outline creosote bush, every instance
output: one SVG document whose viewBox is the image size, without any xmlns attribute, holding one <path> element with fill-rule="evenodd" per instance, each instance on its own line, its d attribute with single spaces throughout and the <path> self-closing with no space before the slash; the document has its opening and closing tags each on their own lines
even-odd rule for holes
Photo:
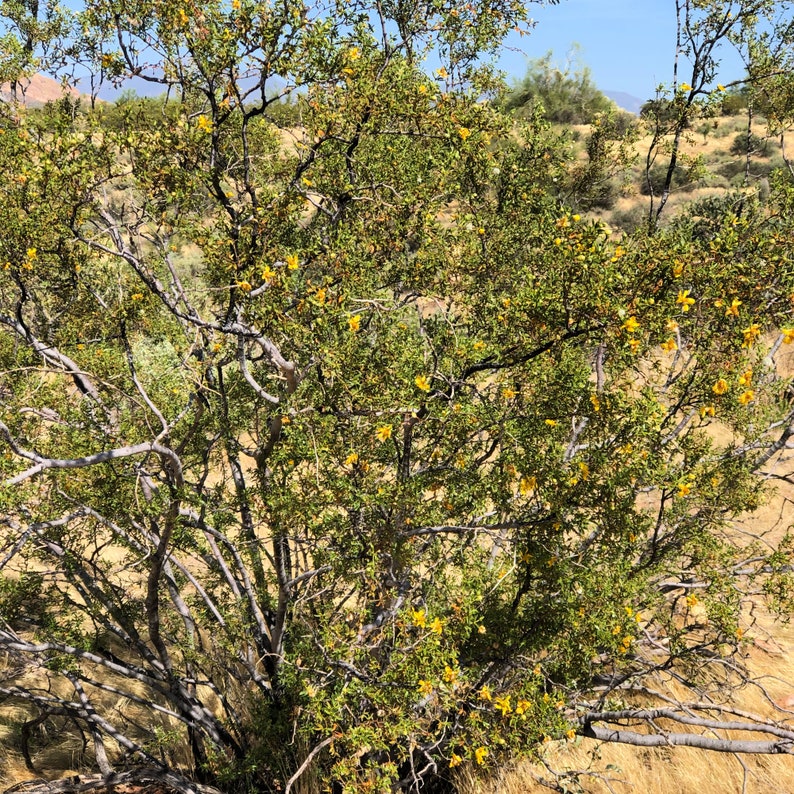
<svg viewBox="0 0 794 794">
<path fill-rule="evenodd" d="M 0 647 L 11 663 L 0 693 L 6 703 L 71 719 L 85 732 L 101 781 L 152 779 L 183 791 L 290 792 L 298 785 L 364 792 L 445 786 L 461 765 L 480 771 L 577 735 L 641 745 L 680 744 L 730 752 L 791 752 L 794 732 L 774 719 L 733 712 L 729 692 L 748 683 L 739 660 L 752 629 L 746 606 L 762 593 L 779 609 L 791 603 L 791 543 L 763 547 L 732 531 L 733 519 L 760 504 L 771 475 L 791 478 L 792 386 L 775 365 L 793 339 L 794 271 L 790 257 L 794 187 L 782 174 L 773 179 L 766 208 L 752 201 L 617 238 L 562 202 L 558 186 L 572 174 L 565 149 L 539 113 L 517 123 L 490 102 L 501 86 L 482 60 L 527 13 L 513 1 L 409 7 L 355 2 L 331 8 L 241 0 L 174 3 L 102 0 L 59 20 L 69 34 L 36 25 L 25 9 L 3 10 L 17 58 L 32 30 L 38 66 L 90 68 L 98 82 L 136 74 L 162 86 L 166 96 L 127 108 L 43 117 L 14 104 L 2 107 L 0 238 Z M 614 138 L 594 136 L 587 172 L 601 180 L 621 151 Z M 686 694 L 678 701 L 656 689 L 662 670 L 675 675 Z M 301 126 L 270 109 L 295 94 Z M 147 710 L 160 735 L 128 716 L 132 708 Z M 432 74 L 422 66 L 429 48 L 442 60 Z"/>
</svg>

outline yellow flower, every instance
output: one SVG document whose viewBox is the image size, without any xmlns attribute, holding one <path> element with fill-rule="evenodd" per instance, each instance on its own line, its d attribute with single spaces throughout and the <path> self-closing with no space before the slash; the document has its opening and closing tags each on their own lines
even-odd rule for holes
<svg viewBox="0 0 794 794">
<path fill-rule="evenodd" d="M 576 222 L 580 221 L 581 217 L 579 214 L 574 214 L 572 215 L 572 219 L 575 223 Z"/>
<path fill-rule="evenodd" d="M 728 391 L 729 387 L 728 381 L 723 378 L 719 378 L 715 383 L 712 388 L 713 393 L 717 395 L 724 395 Z"/>
<path fill-rule="evenodd" d="M 419 375 L 414 380 L 416 387 L 421 390 L 426 392 L 430 390 L 431 386 L 429 381 L 427 377 L 423 375 Z"/>
<path fill-rule="evenodd" d="M 633 338 L 628 341 L 628 345 L 632 353 L 636 354 L 638 350 L 641 343 L 638 339 Z"/>
<path fill-rule="evenodd" d="M 213 129 L 213 124 L 210 118 L 204 115 L 200 115 L 197 120 L 197 126 L 200 131 L 206 133 L 211 133 Z"/>
<path fill-rule="evenodd" d="M 131 296 L 131 300 L 137 302 L 137 301 L 141 301 L 144 297 L 142 293 L 133 293 Z"/>
<path fill-rule="evenodd" d="M 290 254 L 285 257 L 285 261 L 289 270 L 293 270 L 298 269 L 299 265 L 299 260 L 297 254 Z"/>
<path fill-rule="evenodd" d="M 356 60 L 360 57 L 360 53 L 358 47 L 352 47 L 347 53 L 347 59 L 352 61 Z"/>
<path fill-rule="evenodd" d="M 743 330 L 743 342 L 742 347 L 748 348 L 752 347 L 760 335 L 761 331 L 760 325 L 756 323 L 753 323 Z"/>
<path fill-rule="evenodd" d="M 237 288 L 244 292 L 250 292 L 252 288 L 251 284 L 246 280 L 236 282 Z"/>
<path fill-rule="evenodd" d="M 789 344 L 794 342 L 794 327 L 790 328 L 783 328 L 781 332 L 783 335 L 783 344 Z"/>
<path fill-rule="evenodd" d="M 512 709 L 510 701 L 510 695 L 502 697 L 497 697 L 494 701 L 494 705 L 495 709 L 501 712 L 502 716 L 506 716 L 512 712 Z"/>
<path fill-rule="evenodd" d="M 438 77 L 442 79 L 446 79 L 448 77 L 448 73 L 444 66 L 441 67 L 435 71 L 435 73 Z"/>
<path fill-rule="evenodd" d="M 553 419 L 545 419 L 544 421 L 546 425 L 551 426 L 549 427 L 554 427 L 557 425 L 557 421 Z"/>
<path fill-rule="evenodd" d="M 376 437 L 380 442 L 384 442 L 389 439 L 392 435 L 392 427 L 389 425 L 382 425 L 377 428 L 375 433 Z"/>
<path fill-rule="evenodd" d="M 673 270 L 672 270 L 674 278 L 678 278 L 681 277 L 683 270 L 683 263 L 676 259 L 673 265 Z"/>
<path fill-rule="evenodd" d="M 730 306 L 726 308 L 725 317 L 730 316 L 739 317 L 739 308 L 742 304 L 742 301 L 734 298 L 732 301 Z"/>
<path fill-rule="evenodd" d="M 458 130 L 458 134 L 463 141 L 465 141 L 469 138 L 471 134 L 471 130 L 465 127 L 460 127 Z"/>
<path fill-rule="evenodd" d="M 705 418 L 706 416 L 715 417 L 715 407 L 712 405 L 705 405 L 700 408 L 699 413 L 701 418 Z"/>
<path fill-rule="evenodd" d="M 753 369 L 748 369 L 740 376 L 738 381 L 740 385 L 746 387 L 750 385 L 752 381 L 753 375 Z"/>
<path fill-rule="evenodd" d="M 723 84 L 718 84 L 717 86 L 717 90 L 721 92 L 723 92 L 727 89 L 726 88 Z"/>
<path fill-rule="evenodd" d="M 487 701 L 491 701 L 492 698 L 489 686 L 485 684 L 480 690 L 478 694 L 480 700 Z"/>
<path fill-rule="evenodd" d="M 517 396 L 518 392 L 514 389 L 510 387 L 505 387 L 502 391 L 502 398 L 508 401 L 512 399 Z"/>
<path fill-rule="evenodd" d="M 447 664 L 444 671 L 443 678 L 446 683 L 453 684 L 457 681 L 458 673 L 455 669 L 452 668 Z"/>
<path fill-rule="evenodd" d="M 262 273 L 262 277 L 264 281 L 269 282 L 274 279 L 277 274 L 268 264 L 263 269 Z"/>
<path fill-rule="evenodd" d="M 349 466 L 354 466 L 358 463 L 359 459 L 358 453 L 354 452 L 348 455 L 344 461 L 344 465 Z"/>
<path fill-rule="evenodd" d="M 355 315 L 348 318 L 348 322 L 349 330 L 353 333 L 359 332 L 360 327 L 361 319 L 360 315 Z"/>
<path fill-rule="evenodd" d="M 475 760 L 478 765 L 483 765 L 488 754 L 488 749 L 482 746 L 475 749 Z"/>
<path fill-rule="evenodd" d="M 632 315 L 624 322 L 622 328 L 629 333 L 633 333 L 637 331 L 640 327 L 636 317 Z"/>
<path fill-rule="evenodd" d="M 485 347 L 485 343 L 481 341 L 477 340 L 473 345 L 473 349 L 478 352 L 483 350 Z"/>
<path fill-rule="evenodd" d="M 676 341 L 673 337 L 669 337 L 661 346 L 662 349 L 669 352 L 677 350 L 677 345 Z"/>
<path fill-rule="evenodd" d="M 599 413 L 601 405 L 600 399 L 597 393 L 593 391 L 589 396 L 590 401 L 594 411 Z"/>
<path fill-rule="evenodd" d="M 576 736 L 576 732 L 574 729 L 570 729 L 566 732 L 566 736 L 568 740 L 573 741 Z"/>
<path fill-rule="evenodd" d="M 680 327 L 676 320 L 669 318 L 666 323 L 666 330 L 670 332 L 675 332 Z"/>
<path fill-rule="evenodd" d="M 232 8 L 236 11 L 240 10 L 241 5 L 241 1 L 239 0 L 232 0 Z"/>
<path fill-rule="evenodd" d="M 440 619 L 437 616 L 433 621 L 430 626 L 430 631 L 437 635 L 441 635 L 443 632 L 443 625 Z"/>
<path fill-rule="evenodd" d="M 683 498 L 689 495 L 691 491 L 691 485 L 687 483 L 682 483 L 678 485 L 677 495 L 679 498 Z"/>
<path fill-rule="evenodd" d="M 739 396 L 738 400 L 741 405 L 747 405 L 754 400 L 754 390 L 748 389 Z"/>
<path fill-rule="evenodd" d="M 463 758 L 459 755 L 453 752 L 452 751 L 449 762 L 449 767 L 452 768 L 459 766 L 463 762 Z"/>
<path fill-rule="evenodd" d="M 516 705 L 515 712 L 519 716 L 524 714 L 530 709 L 531 705 L 530 701 L 522 699 L 519 699 Z"/>
<path fill-rule="evenodd" d="M 676 303 L 681 305 L 681 312 L 688 312 L 691 306 L 695 303 L 695 299 L 689 297 L 690 290 L 679 291 L 676 301 Z"/>
<path fill-rule="evenodd" d="M 679 90 L 682 91 L 687 92 L 691 90 L 692 86 L 686 82 L 682 82 L 679 86 Z"/>
<path fill-rule="evenodd" d="M 420 628 L 426 628 L 426 613 L 422 610 L 414 610 L 411 614 L 411 618 L 414 625 Z"/>
<path fill-rule="evenodd" d="M 695 594 L 690 593 L 686 598 L 686 603 L 688 607 L 694 607 L 699 603 L 698 599 Z"/>
<path fill-rule="evenodd" d="M 37 257 L 37 250 L 35 247 L 27 248 L 26 255 L 28 260 L 31 261 L 35 260 Z"/>
<path fill-rule="evenodd" d="M 326 290 L 323 288 L 318 288 L 315 293 L 315 298 L 320 304 L 324 304 L 326 300 Z"/>
<path fill-rule="evenodd" d="M 579 462 L 578 465 L 580 472 L 582 480 L 587 481 L 589 478 L 589 474 L 590 472 L 588 464 L 584 462 Z"/>
<path fill-rule="evenodd" d="M 417 91 L 420 95 L 424 95 L 428 93 L 428 89 L 426 85 L 422 84 L 417 87 Z"/>
<path fill-rule="evenodd" d="M 537 480 L 535 476 L 525 476 L 521 478 L 519 485 L 519 490 L 521 494 L 525 495 L 530 493 L 535 490 L 537 484 Z"/>
<path fill-rule="evenodd" d="M 419 692 L 424 695 L 428 695 L 432 693 L 433 689 L 433 684 L 429 681 L 424 679 L 420 679 L 418 686 Z"/>
</svg>

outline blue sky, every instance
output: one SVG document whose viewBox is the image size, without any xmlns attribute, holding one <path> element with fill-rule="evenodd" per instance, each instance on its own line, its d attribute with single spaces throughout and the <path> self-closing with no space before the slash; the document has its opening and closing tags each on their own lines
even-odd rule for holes
<svg viewBox="0 0 794 794">
<path fill-rule="evenodd" d="M 529 5 L 530 13 L 538 23 L 528 37 L 511 36 L 508 43 L 524 52 L 505 50 L 499 61 L 500 68 L 516 80 L 525 75 L 528 58 L 542 57 L 549 49 L 553 50 L 556 63 L 563 64 L 574 41 L 580 45 L 579 59 L 590 68 L 595 82 L 601 90 L 626 92 L 642 99 L 651 98 L 658 83 L 671 82 L 675 40 L 675 0 L 562 0 L 558 6 Z M 738 57 L 726 48 L 723 53 L 723 67 L 718 81 L 725 82 L 740 78 L 744 72 Z M 686 69 L 680 74 L 686 80 Z"/>
</svg>

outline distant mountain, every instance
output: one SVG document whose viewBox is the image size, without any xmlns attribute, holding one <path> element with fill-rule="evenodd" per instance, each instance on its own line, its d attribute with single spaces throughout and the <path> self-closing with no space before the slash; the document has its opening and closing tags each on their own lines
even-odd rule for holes
<svg viewBox="0 0 794 794">
<path fill-rule="evenodd" d="M 41 106 L 49 102 L 61 99 L 65 94 L 77 100 L 81 95 L 77 89 L 70 87 L 64 88 L 60 82 L 40 74 L 36 74 L 31 77 L 20 80 L 18 86 L 18 97 L 22 104 L 31 107 Z M 0 85 L 0 99 L 7 102 L 11 100 L 11 87 L 9 83 Z"/>
<path fill-rule="evenodd" d="M 640 99 L 634 96 L 624 92 L 614 91 L 603 91 L 604 95 L 615 102 L 621 108 L 633 114 L 638 115 L 645 100 Z"/>
</svg>

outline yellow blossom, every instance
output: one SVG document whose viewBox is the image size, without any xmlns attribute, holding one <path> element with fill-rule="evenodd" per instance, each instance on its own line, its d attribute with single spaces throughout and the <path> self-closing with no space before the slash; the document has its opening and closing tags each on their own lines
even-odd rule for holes
<svg viewBox="0 0 794 794">
<path fill-rule="evenodd" d="M 141 293 L 136 292 L 131 295 L 131 300 L 136 302 L 139 301 L 143 300 L 143 294 Z"/>
<path fill-rule="evenodd" d="M 475 760 L 478 765 L 483 765 L 488 754 L 488 749 L 482 746 L 475 749 Z"/>
<path fill-rule="evenodd" d="M 492 698 L 489 686 L 485 684 L 479 691 L 478 696 L 480 700 L 485 701 L 491 701 Z"/>
<path fill-rule="evenodd" d="M 699 602 L 698 598 L 693 593 L 687 594 L 686 600 L 687 606 L 691 608 L 692 607 L 696 606 Z"/>
<path fill-rule="evenodd" d="M 277 274 L 268 264 L 262 269 L 262 277 L 264 281 L 269 282 L 275 278 Z"/>
<path fill-rule="evenodd" d="M 735 298 L 732 301 L 730 306 L 726 308 L 725 317 L 730 316 L 739 317 L 739 308 L 743 302 Z"/>
<path fill-rule="evenodd" d="M 685 82 L 682 82 L 679 86 L 679 90 L 686 92 L 690 91 L 693 87 L 691 85 Z"/>
<path fill-rule="evenodd" d="M 640 340 L 633 338 L 628 341 L 628 345 L 632 353 L 636 354 L 640 346 Z"/>
<path fill-rule="evenodd" d="M 473 349 L 478 352 L 483 350 L 485 347 L 485 343 L 481 341 L 477 340 L 473 345 Z"/>
<path fill-rule="evenodd" d="M 443 632 L 443 625 L 440 619 L 437 616 L 432 622 L 430 626 L 430 631 L 435 634 L 440 636 Z"/>
<path fill-rule="evenodd" d="M 557 425 L 557 421 L 553 419 L 545 419 L 544 421 L 546 425 L 551 426 L 549 427 L 554 427 Z"/>
<path fill-rule="evenodd" d="M 35 260 L 37 257 L 37 250 L 35 247 L 27 248 L 26 255 L 28 260 L 31 261 Z"/>
<path fill-rule="evenodd" d="M 752 347 L 760 335 L 761 331 L 760 325 L 756 323 L 753 323 L 743 330 L 743 342 L 742 347 L 748 348 Z"/>
<path fill-rule="evenodd" d="M 376 437 L 380 442 L 384 442 L 389 439 L 392 435 L 392 427 L 389 425 L 382 425 L 377 428 L 375 433 Z"/>
<path fill-rule="evenodd" d="M 465 141 L 469 138 L 471 134 L 471 130 L 465 127 L 460 127 L 458 130 L 458 134 L 463 141 Z"/>
<path fill-rule="evenodd" d="M 446 79 L 448 77 L 448 73 L 444 66 L 441 67 L 435 71 L 435 73 L 438 77 L 442 79 Z"/>
<path fill-rule="evenodd" d="M 739 396 L 738 400 L 741 405 L 747 405 L 754 400 L 754 390 L 748 389 Z"/>
<path fill-rule="evenodd" d="M 360 327 L 361 319 L 360 315 L 355 315 L 348 318 L 348 322 L 349 330 L 353 333 L 359 332 Z"/>
<path fill-rule="evenodd" d="M 244 281 L 237 281 L 236 284 L 237 288 L 244 292 L 250 292 L 252 288 L 251 284 L 247 281 L 243 280 Z"/>
<path fill-rule="evenodd" d="M 414 382 L 417 388 L 421 390 L 426 392 L 430 390 L 431 386 L 430 382 L 425 375 L 419 375 L 415 378 Z"/>
<path fill-rule="evenodd" d="M 315 298 L 320 304 L 324 304 L 326 300 L 326 290 L 323 288 L 318 288 L 315 293 Z"/>
<path fill-rule="evenodd" d="M 753 375 L 753 369 L 748 369 L 740 376 L 738 381 L 740 385 L 746 387 L 750 385 L 752 381 Z"/>
<path fill-rule="evenodd" d="M 723 92 L 727 89 L 726 88 L 723 84 L 718 84 L 717 86 L 717 90 L 721 92 Z"/>
<path fill-rule="evenodd" d="M 521 494 L 525 495 L 530 493 L 535 490 L 537 484 L 537 480 L 535 476 L 525 476 L 521 478 L 519 485 L 519 490 Z"/>
<path fill-rule="evenodd" d="M 715 417 L 715 407 L 709 404 L 701 407 L 699 411 L 700 417 L 705 418 L 706 416 Z"/>
<path fill-rule="evenodd" d="M 452 768 L 459 766 L 463 762 L 463 758 L 459 755 L 452 751 L 449 762 L 449 767 Z"/>
<path fill-rule="evenodd" d="M 508 696 L 494 698 L 494 708 L 502 713 L 502 716 L 506 716 L 512 712 L 512 708 L 510 702 L 510 697 Z"/>
<path fill-rule="evenodd" d="M 502 398 L 508 401 L 512 399 L 517 396 L 518 392 L 514 389 L 510 387 L 505 387 L 502 391 Z"/>
<path fill-rule="evenodd" d="M 572 728 L 567 731 L 566 734 L 567 739 L 571 741 L 576 737 L 576 731 Z"/>
<path fill-rule="evenodd" d="M 660 345 L 662 349 L 669 352 L 674 351 L 678 349 L 676 341 L 673 337 L 669 337 L 665 342 Z"/>
<path fill-rule="evenodd" d="M 447 664 L 444 671 L 443 678 L 446 683 L 453 684 L 457 681 L 458 673 L 455 669 L 452 668 Z"/>
<path fill-rule="evenodd" d="M 673 265 L 673 270 L 672 270 L 674 278 L 678 278 L 681 277 L 683 270 L 683 263 L 676 259 Z"/>
<path fill-rule="evenodd" d="M 678 295 L 676 301 L 677 304 L 681 305 L 681 312 L 688 312 L 691 306 L 695 303 L 695 299 L 689 297 L 690 290 L 678 291 Z"/>
<path fill-rule="evenodd" d="M 637 331 L 640 327 L 636 317 L 632 315 L 623 323 L 622 328 L 629 333 L 633 333 Z"/>
<path fill-rule="evenodd" d="M 411 617 L 412 623 L 416 626 L 420 628 L 426 628 L 426 613 L 422 610 L 413 610 L 411 613 Z"/>
<path fill-rule="evenodd" d="M 299 260 L 297 254 L 290 254 L 285 257 L 285 261 L 289 270 L 293 270 L 298 269 L 299 265 Z"/>
<path fill-rule="evenodd" d="M 354 466 L 358 463 L 359 459 L 358 453 L 353 452 L 348 455 L 344 461 L 344 465 L 349 466 Z"/>
<path fill-rule="evenodd" d="M 587 481 L 589 478 L 589 474 L 590 472 L 588 464 L 585 462 L 580 461 L 578 464 L 582 480 Z"/>
<path fill-rule="evenodd" d="M 575 223 L 576 222 L 580 221 L 581 217 L 579 214 L 574 214 L 572 215 L 572 219 Z"/>
<path fill-rule="evenodd" d="M 794 327 L 790 328 L 783 328 L 781 332 L 783 335 L 783 344 L 789 344 L 794 342 Z"/>
<path fill-rule="evenodd" d="M 424 679 L 420 679 L 418 686 L 419 692 L 424 695 L 428 695 L 432 693 L 433 689 L 433 684 L 429 681 Z"/>
<path fill-rule="evenodd" d="M 680 483 L 678 486 L 677 494 L 676 494 L 679 498 L 683 498 L 689 495 L 691 491 L 691 484 L 687 483 Z"/>
<path fill-rule="evenodd" d="M 717 395 L 724 395 L 728 391 L 729 387 L 727 380 L 723 378 L 719 378 L 715 383 L 712 388 L 713 393 Z"/>
<path fill-rule="evenodd" d="M 669 332 L 675 332 L 680 327 L 676 320 L 669 318 L 666 323 L 666 330 Z"/>
<path fill-rule="evenodd" d="M 530 701 L 523 699 L 519 699 L 516 705 L 515 709 L 515 713 L 520 716 L 526 713 L 530 709 L 531 705 Z"/>
<path fill-rule="evenodd" d="M 208 117 L 204 115 L 200 115 L 197 120 L 197 126 L 200 131 L 206 133 L 211 133 L 213 129 L 213 125 L 212 120 Z"/>
</svg>

